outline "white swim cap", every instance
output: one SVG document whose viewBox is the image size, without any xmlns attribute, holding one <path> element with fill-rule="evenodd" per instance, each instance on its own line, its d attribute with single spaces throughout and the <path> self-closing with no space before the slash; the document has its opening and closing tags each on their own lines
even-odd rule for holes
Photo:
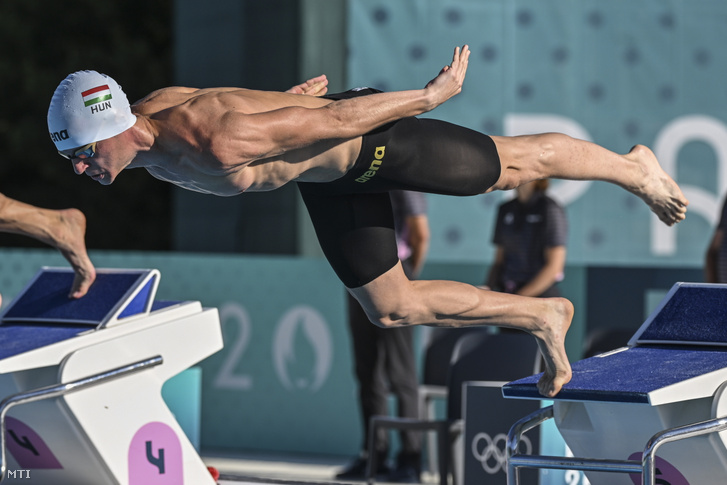
<svg viewBox="0 0 727 485">
<path fill-rule="evenodd" d="M 47 118 L 50 135 L 58 150 L 65 150 L 79 147 L 116 136 L 134 125 L 136 117 L 132 114 L 128 100 L 121 88 L 112 78 L 94 71 L 80 71 L 71 74 L 64 79 L 56 89 L 52 98 Z"/>
</svg>

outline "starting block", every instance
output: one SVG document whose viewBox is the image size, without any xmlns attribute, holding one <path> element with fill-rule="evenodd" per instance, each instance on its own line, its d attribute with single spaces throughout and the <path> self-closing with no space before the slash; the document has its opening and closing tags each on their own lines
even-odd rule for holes
<svg viewBox="0 0 727 485">
<path fill-rule="evenodd" d="M 553 400 L 553 406 L 541 409 L 512 426 L 508 440 L 508 485 L 518 484 L 517 469 L 521 467 L 584 470 L 592 485 L 634 485 L 643 484 L 694 485 L 724 483 L 727 475 L 727 386 L 727 285 L 684 283 L 676 283 L 625 347 L 573 363 L 572 379 Z M 521 455 L 517 452 L 520 435 L 552 417 L 575 458 Z M 503 396 L 511 398 L 542 399 L 537 390 L 538 375 L 509 383 L 503 387 Z"/>
<path fill-rule="evenodd" d="M 154 301 L 161 274 L 156 270 L 97 270 L 97 278 L 86 296 L 75 301 L 67 298 L 74 276 L 70 269 L 43 268 L 0 316 L 0 397 L 1 481 L 6 478 L 31 478 L 26 483 L 157 485 L 213 485 L 215 481 L 163 400 L 161 390 L 165 381 L 222 348 L 223 344 L 217 309 L 204 309 L 198 301 L 172 302 Z"/>
</svg>

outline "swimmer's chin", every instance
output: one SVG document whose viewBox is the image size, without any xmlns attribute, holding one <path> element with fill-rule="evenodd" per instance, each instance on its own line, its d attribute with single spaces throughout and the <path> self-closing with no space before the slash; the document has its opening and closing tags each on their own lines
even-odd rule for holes
<svg viewBox="0 0 727 485">
<path fill-rule="evenodd" d="M 93 178 L 91 179 L 102 185 L 109 185 L 113 183 L 115 177 L 111 177 L 108 173 L 101 173 L 90 177 Z"/>
</svg>

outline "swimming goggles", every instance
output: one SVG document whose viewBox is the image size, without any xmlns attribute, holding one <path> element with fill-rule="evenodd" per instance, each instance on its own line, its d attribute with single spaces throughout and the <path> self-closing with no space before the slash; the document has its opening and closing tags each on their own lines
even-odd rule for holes
<svg viewBox="0 0 727 485">
<path fill-rule="evenodd" d="M 95 155 L 96 151 L 96 146 L 97 142 L 93 142 L 82 147 L 68 150 L 58 150 L 58 153 L 65 158 L 70 160 L 78 158 L 83 159 L 91 158 Z"/>
</svg>

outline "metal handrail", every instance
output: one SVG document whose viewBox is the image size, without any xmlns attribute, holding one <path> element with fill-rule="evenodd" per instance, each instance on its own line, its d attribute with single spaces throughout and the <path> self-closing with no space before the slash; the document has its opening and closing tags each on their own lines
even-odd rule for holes
<svg viewBox="0 0 727 485">
<path fill-rule="evenodd" d="M 689 425 L 668 429 L 657 433 L 648 441 L 643 453 L 642 458 L 643 475 L 642 484 L 654 485 L 655 481 L 655 453 L 660 446 L 666 443 L 721 431 L 727 430 L 727 417 L 722 417 L 703 421 Z"/>
<path fill-rule="evenodd" d="M 536 411 L 516 422 L 509 431 L 507 441 L 507 485 L 519 485 L 518 468 L 523 467 L 606 472 L 627 473 L 640 473 L 642 477 L 641 485 L 655 485 L 655 453 L 660 446 L 666 443 L 721 431 L 727 430 L 727 417 L 716 418 L 692 424 L 661 431 L 652 436 L 644 449 L 641 461 L 633 460 L 616 460 L 560 457 L 536 455 L 522 455 L 517 452 L 522 434 L 540 425 L 547 420 L 553 418 L 553 405 Z"/>
<path fill-rule="evenodd" d="M 6 425 L 5 420 L 8 410 L 16 405 L 48 399 L 64 395 L 101 384 L 119 378 L 127 376 L 145 369 L 159 365 L 163 363 L 163 359 L 160 355 L 136 362 L 128 365 L 66 383 L 50 385 L 33 390 L 11 395 L 0 401 L 0 483 L 5 479 L 6 471 Z"/>
</svg>

